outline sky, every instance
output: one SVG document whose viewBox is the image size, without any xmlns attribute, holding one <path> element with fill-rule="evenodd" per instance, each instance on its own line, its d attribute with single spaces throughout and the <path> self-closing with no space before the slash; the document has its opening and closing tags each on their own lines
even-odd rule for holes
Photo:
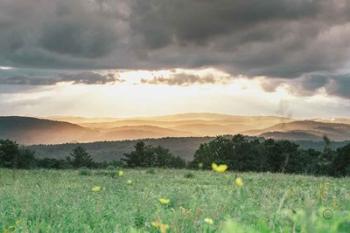
<svg viewBox="0 0 350 233">
<path fill-rule="evenodd" d="M 74 115 L 94 117 L 121 117 L 159 115 L 189 112 L 210 112 L 241 115 L 278 115 L 301 118 L 326 117 L 350 117 L 350 2 L 346 0 L 214 0 L 36 0 L 0 0 L 0 115 L 24 115 L 33 116 Z"/>
</svg>

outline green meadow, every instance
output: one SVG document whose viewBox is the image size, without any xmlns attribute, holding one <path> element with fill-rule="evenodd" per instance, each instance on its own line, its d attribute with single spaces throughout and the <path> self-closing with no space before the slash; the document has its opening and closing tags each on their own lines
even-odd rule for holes
<svg viewBox="0 0 350 233">
<path fill-rule="evenodd" d="M 40 232 L 44 233 L 73 232 L 90 233 L 135 232 L 158 232 L 183 233 L 189 232 L 258 233 L 286 233 L 290 232 L 311 233 L 350 233 L 350 178 L 334 178 L 264 173 L 238 173 L 228 172 L 221 174 L 210 171 L 199 171 L 160 169 L 123 170 L 123 176 L 118 175 L 118 170 L 99 171 L 99 170 L 86 171 L 69 170 L 65 171 L 45 170 L 13 170 L 0 169 L 0 232 Z M 239 188 L 234 182 L 236 177 L 242 177 L 244 185 Z M 169 203 L 161 203 L 158 199 L 166 199 Z"/>
</svg>

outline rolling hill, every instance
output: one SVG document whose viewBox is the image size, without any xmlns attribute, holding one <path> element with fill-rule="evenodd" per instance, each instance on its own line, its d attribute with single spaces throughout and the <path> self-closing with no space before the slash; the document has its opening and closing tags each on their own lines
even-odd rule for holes
<svg viewBox="0 0 350 233">
<path fill-rule="evenodd" d="M 214 136 L 226 134 L 234 134 L 241 133 L 248 130 L 252 130 L 261 129 L 272 126 L 279 123 L 292 121 L 290 119 L 281 117 L 269 116 L 239 116 L 222 114 L 208 113 L 187 113 L 182 114 L 148 117 L 126 118 L 115 118 L 115 121 L 108 117 L 104 123 L 100 118 L 86 118 L 62 117 L 55 117 L 52 119 L 61 119 L 65 121 L 81 125 L 81 126 L 93 129 L 104 130 L 109 130 L 118 127 L 133 127 L 134 130 L 136 127 L 156 127 L 174 130 L 173 134 L 169 134 L 168 136 Z M 179 134 L 174 132 L 182 132 Z"/>
<path fill-rule="evenodd" d="M 14 140 L 22 144 L 53 144 L 65 142 L 82 141 L 80 142 L 91 141 L 95 134 L 93 130 L 76 125 L 71 123 L 27 117 L 11 116 L 6 117 L 0 117 L 0 138 Z"/>
<path fill-rule="evenodd" d="M 346 118 L 345 117 L 341 118 L 335 118 L 327 119 L 317 118 L 313 120 L 316 121 L 328 123 L 337 123 L 346 124 L 350 124 L 350 118 Z"/>
<path fill-rule="evenodd" d="M 164 128 L 150 125 L 142 125 L 138 126 L 122 126 L 109 129 L 102 130 L 102 134 L 105 140 L 120 140 L 131 139 L 152 138 L 173 137 L 177 137 L 192 136 L 192 134 L 193 133 L 184 131 Z"/>
<path fill-rule="evenodd" d="M 27 148 L 35 151 L 37 157 L 44 157 L 59 158 L 63 159 L 67 157 L 75 147 L 79 145 L 84 147 L 92 156 L 94 160 L 99 161 L 104 161 L 119 160 L 123 157 L 124 153 L 130 152 L 134 149 L 134 145 L 141 140 L 126 140 L 122 141 L 99 142 L 87 143 L 73 143 L 53 145 L 32 145 L 27 147 Z M 208 137 L 183 137 L 181 138 L 171 138 L 149 139 L 143 139 L 142 141 L 148 145 L 157 146 L 161 146 L 168 149 L 175 155 L 179 156 L 188 161 L 192 160 L 194 155 L 195 151 L 199 148 L 200 144 L 208 142 L 214 138 Z"/>
<path fill-rule="evenodd" d="M 306 120 L 304 121 L 295 121 L 286 123 L 282 123 L 260 130 L 247 131 L 245 134 L 253 136 L 260 136 L 273 138 L 278 139 L 301 140 L 322 140 L 322 136 L 326 136 L 333 140 L 337 141 L 350 140 L 350 125 L 341 123 L 330 123 Z"/>
<path fill-rule="evenodd" d="M 13 116 L 9 117 L 0 117 L 0 138 L 6 138 L 14 140 L 21 144 L 27 144 L 29 149 L 35 150 L 38 157 L 66 158 L 76 145 L 81 145 L 88 150 L 96 161 L 102 161 L 119 160 L 126 153 L 132 151 L 135 144 L 141 139 L 147 144 L 155 146 L 159 145 L 169 149 L 174 154 L 191 161 L 194 154 L 200 145 L 213 139 L 213 135 L 232 134 L 243 132 L 248 135 L 270 138 L 294 140 L 304 148 L 322 149 L 324 145 L 322 141 L 323 135 L 327 135 L 331 140 L 334 148 L 345 145 L 350 138 L 350 125 L 346 124 L 311 121 L 290 121 L 290 119 L 283 119 L 271 117 L 256 117 L 205 115 L 192 114 L 188 115 L 137 119 L 114 119 L 108 122 L 103 121 L 94 123 L 89 120 L 76 118 L 71 118 L 80 121 L 79 125 L 62 121 Z M 28 145 L 29 144 L 42 144 L 40 145 Z M 54 145 L 42 145 L 44 144 L 56 144 Z M 268 127 L 260 128 L 267 125 Z"/>
<path fill-rule="evenodd" d="M 35 151 L 37 157 L 44 158 L 44 157 L 65 159 L 70 154 L 75 147 L 80 146 L 84 147 L 91 155 L 95 161 L 106 161 L 119 160 L 123 157 L 124 153 L 128 153 L 134 150 L 134 146 L 139 140 L 125 140 L 123 141 L 110 141 L 86 143 L 72 143 L 52 145 L 31 145 L 26 147 L 29 149 Z M 212 137 L 178 137 L 176 138 L 144 139 L 142 141 L 148 145 L 159 146 L 169 149 L 172 154 L 179 156 L 187 161 L 191 161 L 196 151 L 202 143 L 206 143 L 215 138 Z M 294 141 L 302 147 L 300 148 L 308 149 L 310 148 L 318 150 L 323 150 L 324 146 L 324 142 L 320 141 L 308 141 L 302 140 L 300 141 Z M 339 147 L 342 147 L 349 143 L 349 141 L 344 141 L 340 142 L 332 142 L 331 147 L 335 149 Z"/>
<path fill-rule="evenodd" d="M 176 137 L 185 136 L 191 136 L 191 133 L 176 130 L 153 126 L 124 126 L 105 129 L 93 129 L 70 123 L 61 121 L 56 121 L 29 117 L 10 116 L 6 117 L 0 117 L 0 139 L 9 139 L 14 140 L 21 144 L 55 144 L 75 142 L 111 141 L 118 140 L 148 138 Z"/>
<path fill-rule="evenodd" d="M 58 118 L 73 122 L 14 116 L 0 117 L 0 138 L 6 138 L 14 140 L 21 144 L 53 144 L 77 142 L 112 141 L 129 140 L 150 138 L 179 137 L 213 137 L 219 135 L 231 135 L 240 133 L 251 136 L 259 136 L 278 139 L 303 140 L 322 140 L 323 135 L 327 135 L 331 140 L 341 141 L 350 139 L 350 124 L 313 121 L 309 120 L 301 121 L 293 121 L 292 119 L 268 116 L 235 116 L 219 114 L 197 113 L 191 113 L 187 114 L 152 117 L 126 118 L 102 118 L 60 117 Z"/>
</svg>

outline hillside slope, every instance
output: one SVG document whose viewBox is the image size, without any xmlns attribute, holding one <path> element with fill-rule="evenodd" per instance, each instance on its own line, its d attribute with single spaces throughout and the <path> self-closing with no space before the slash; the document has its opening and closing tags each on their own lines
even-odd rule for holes
<svg viewBox="0 0 350 233">
<path fill-rule="evenodd" d="M 183 114 L 179 115 L 150 118 L 126 119 L 122 119 L 105 122 L 90 122 L 83 118 L 70 118 L 81 122 L 79 125 L 62 121 L 58 121 L 28 117 L 8 116 L 10 117 L 0 117 L 0 138 L 14 140 L 21 144 L 54 144 L 76 142 L 84 142 L 105 141 L 128 140 L 151 138 L 178 137 L 214 137 L 218 135 L 233 135 L 239 133 L 252 136 L 261 136 L 269 138 L 297 140 L 321 140 L 324 135 L 335 141 L 342 141 L 350 139 L 350 125 L 346 124 L 309 121 L 294 121 L 284 118 L 264 116 L 235 116 L 216 114 Z"/>
<path fill-rule="evenodd" d="M 113 141 L 118 140 L 150 138 L 175 137 L 191 136 L 194 134 L 187 132 L 178 130 L 146 125 L 136 126 L 124 126 L 107 129 L 92 129 L 78 125 L 66 122 L 34 118 L 30 117 L 9 116 L 7 117 L 0 117 L 0 139 L 9 139 L 14 140 L 21 144 L 55 144 L 75 142 Z"/>
<path fill-rule="evenodd" d="M 76 146 L 83 146 L 92 156 L 97 161 L 105 161 L 118 160 L 122 158 L 124 154 L 133 151 L 136 143 L 141 140 L 127 140 L 123 141 L 98 142 L 88 143 L 75 143 L 52 145 L 34 145 L 26 147 L 35 151 L 38 157 L 44 157 L 59 158 L 63 159 L 69 155 Z M 200 144 L 209 142 L 214 137 L 188 137 L 184 138 L 172 138 L 150 139 L 146 139 L 142 140 L 148 145 L 157 146 L 161 146 L 170 150 L 173 154 L 181 157 L 187 161 L 192 160 L 196 150 L 199 148 Z M 320 141 L 296 141 L 301 147 L 306 149 L 311 148 L 318 150 L 323 150 L 324 146 L 324 142 Z M 330 146 L 334 149 L 345 146 L 349 141 L 345 142 L 332 142 Z"/>
<path fill-rule="evenodd" d="M 210 113 L 183 113 L 185 114 L 168 115 L 164 116 L 144 117 L 123 118 L 107 119 L 103 122 L 100 118 L 88 118 L 66 117 L 56 117 L 53 119 L 59 119 L 78 124 L 84 127 L 105 131 L 120 127 L 133 127 L 133 129 L 137 129 L 137 127 L 156 127 L 176 131 L 174 132 L 170 132 L 167 136 L 214 136 L 226 134 L 234 134 L 241 133 L 248 130 L 252 130 L 261 129 L 275 125 L 279 123 L 292 121 L 291 119 L 273 116 L 241 116 Z M 126 137 L 123 139 L 131 139 L 136 137 Z M 154 137 L 151 133 L 148 137 Z M 143 129 L 139 128 L 138 130 L 143 131 Z"/>
<path fill-rule="evenodd" d="M 270 127 L 260 130 L 246 131 L 245 133 L 248 135 L 269 137 L 279 139 L 302 140 L 321 140 L 323 136 L 327 136 L 332 140 L 341 141 L 350 139 L 350 124 L 335 123 L 331 123 L 312 121 L 292 121 L 294 122 L 283 123 Z"/>
<path fill-rule="evenodd" d="M 192 136 L 194 135 L 190 132 L 186 132 L 184 131 L 171 129 L 160 127 L 149 125 L 141 125 L 137 126 L 123 126 L 117 127 L 110 129 L 106 129 L 102 131 L 103 138 L 107 140 L 109 139 L 112 140 L 138 139 L 145 138 L 152 138 L 173 137 L 177 137 Z"/>
<path fill-rule="evenodd" d="M 82 141 L 90 141 L 96 133 L 92 130 L 71 123 L 56 121 L 35 118 L 29 117 L 9 116 L 7 117 L 0 117 L 0 138 L 14 140 L 22 144 L 53 144 L 65 142 Z"/>
<path fill-rule="evenodd" d="M 84 147 L 93 156 L 94 160 L 99 161 L 105 161 L 118 160 L 122 158 L 125 153 L 131 152 L 134 148 L 135 144 L 141 140 L 127 140 L 123 141 L 98 142 L 90 143 L 75 143 L 52 145 L 34 145 L 26 147 L 35 151 L 38 157 L 64 158 L 68 156 L 75 147 L 79 145 Z M 172 138 L 150 139 L 143 139 L 142 141 L 148 145 L 157 146 L 161 146 L 168 149 L 175 155 L 179 156 L 188 161 L 193 159 L 193 156 L 196 150 L 199 148 L 200 144 L 208 142 L 214 138 L 208 137 L 191 137 L 189 138 Z"/>
</svg>

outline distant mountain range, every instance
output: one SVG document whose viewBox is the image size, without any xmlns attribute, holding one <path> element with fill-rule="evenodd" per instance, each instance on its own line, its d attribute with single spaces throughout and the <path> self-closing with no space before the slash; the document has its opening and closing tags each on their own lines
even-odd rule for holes
<svg viewBox="0 0 350 233">
<path fill-rule="evenodd" d="M 96 118 L 70 117 L 57 117 L 39 118 L 12 116 L 0 117 L 0 138 L 6 138 L 14 140 L 22 144 L 54 144 L 76 142 L 108 141 L 153 138 L 174 137 L 203 137 L 207 136 L 211 137 L 219 135 L 235 134 L 239 133 L 252 136 L 261 136 L 279 139 L 302 140 L 321 140 L 325 134 L 332 140 L 339 141 L 350 140 L 350 128 L 349 119 L 343 118 L 336 120 L 322 120 L 322 119 L 298 121 L 289 118 L 270 116 L 239 116 L 208 113 L 188 113 L 184 114 L 150 117 L 126 118 Z"/>
<path fill-rule="evenodd" d="M 350 140 L 350 124 L 320 122 L 316 121 L 304 120 L 306 121 L 294 121 L 286 123 L 282 123 L 260 130 L 248 131 L 244 134 L 255 136 L 261 136 L 269 138 L 281 139 L 298 140 L 322 140 L 322 136 L 326 136 L 333 140 L 337 141 Z"/>
<path fill-rule="evenodd" d="M 48 120 L 35 118 L 14 116 L 7 117 L 0 117 L 0 138 L 5 139 L 10 139 L 15 140 L 19 143 L 26 144 L 52 144 L 65 142 L 82 141 L 90 141 L 94 134 L 93 130 L 72 123 Z"/>
</svg>

